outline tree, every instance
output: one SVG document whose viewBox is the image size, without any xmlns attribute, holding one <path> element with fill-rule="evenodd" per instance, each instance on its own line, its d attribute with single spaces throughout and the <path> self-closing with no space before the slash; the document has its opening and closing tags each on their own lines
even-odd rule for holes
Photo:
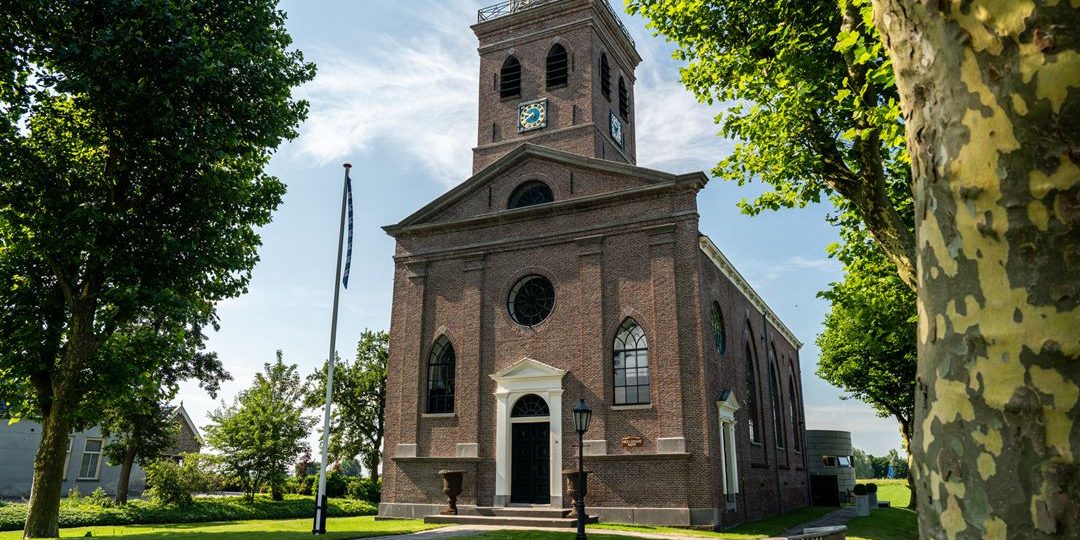
<svg viewBox="0 0 1080 540">
<path fill-rule="evenodd" d="M 136 461 L 144 468 L 151 462 L 159 458 L 165 450 L 173 444 L 179 431 L 172 414 L 173 409 L 165 402 L 149 400 L 142 400 L 123 404 L 126 406 L 110 409 L 101 424 L 104 436 L 110 438 L 110 443 L 104 447 L 105 456 L 113 463 L 122 464 L 116 488 L 115 501 L 119 504 L 126 504 L 132 467 Z"/>
<path fill-rule="evenodd" d="M 915 394 L 915 375 L 917 367 L 917 313 L 914 293 L 902 282 L 893 265 L 861 229 L 848 226 L 844 230 L 844 244 L 833 249 L 833 254 L 845 262 L 843 281 L 832 284 L 830 289 L 818 294 L 831 302 L 832 307 L 824 322 L 824 331 L 818 336 L 817 343 L 821 351 L 816 372 L 822 379 L 844 390 L 849 396 L 869 404 L 881 417 L 893 417 L 897 422 L 905 450 L 911 457 Z M 909 487 L 912 491 L 909 507 L 914 508 L 917 500 L 915 483 L 909 478 Z"/>
<path fill-rule="evenodd" d="M 283 15 L 272 0 L 111 1 L 105 2 L 12 0 L 0 9 L 0 164 L 0 392 L 18 417 L 41 418 L 42 428 L 24 536 L 56 537 L 62 471 L 68 433 L 93 423 L 116 389 L 174 359 L 144 358 L 137 371 L 102 352 L 118 333 L 137 325 L 174 338 L 216 324 L 215 302 L 244 293 L 257 257 L 257 227 L 267 225 L 285 190 L 282 182 L 262 172 L 274 148 L 296 134 L 295 128 L 306 114 L 306 103 L 291 99 L 291 89 L 313 77 L 313 69 L 290 46 Z"/>
<path fill-rule="evenodd" d="M 873 468 L 871 462 L 872 456 L 857 448 L 853 448 L 853 453 L 852 457 L 857 479 L 866 479 L 873 478 Z"/>
<path fill-rule="evenodd" d="M 1074 2 L 995 2 L 976 0 L 963 5 L 874 0 L 873 17 L 894 66 L 912 166 L 918 231 L 919 364 L 916 420 L 921 424 L 913 445 L 920 494 L 920 534 L 925 537 L 1037 537 L 1074 538 L 1080 536 L 1080 308 L 1080 219 L 1080 139 L 1080 7 Z"/>
<path fill-rule="evenodd" d="M 755 214 L 763 210 L 799 206 L 820 201 L 823 195 L 840 195 L 877 240 L 908 286 L 915 286 L 914 235 L 903 215 L 909 211 L 894 198 L 910 197 L 910 172 L 904 147 L 904 131 L 890 65 L 867 19 L 853 2 L 838 10 L 836 0 L 801 0 L 797 2 L 777 2 L 773 0 L 628 0 L 628 10 L 648 17 L 650 28 L 677 44 L 675 58 L 688 62 L 681 72 L 684 84 L 700 101 L 727 103 L 726 111 L 718 117 L 723 135 L 737 142 L 734 152 L 719 163 L 712 173 L 741 185 L 759 179 L 775 188 L 752 201 L 739 204 L 746 213 Z"/>
<path fill-rule="evenodd" d="M 826 10 L 808 18 L 811 2 L 729 2 L 718 0 L 632 0 L 652 20 L 655 28 L 681 43 L 680 57 L 699 61 L 685 71 L 706 90 L 713 84 L 735 88 L 727 94 L 752 102 L 751 111 L 778 109 L 776 101 L 760 100 L 743 88 L 782 88 L 779 104 L 809 111 L 832 110 L 784 100 L 818 84 L 800 85 L 788 65 L 805 65 L 802 47 L 785 47 L 778 56 L 773 43 L 790 43 L 791 34 L 838 35 L 837 48 L 859 65 L 875 66 L 872 76 L 834 94 L 889 111 L 889 100 L 873 99 L 875 85 L 895 85 L 910 164 L 917 242 L 910 251 L 917 264 L 909 273 L 879 224 L 863 214 L 862 219 L 910 285 L 916 285 L 919 318 L 913 474 L 918 482 L 920 535 L 926 538 L 1080 536 L 1079 444 L 1075 442 L 1080 411 L 1080 330 L 1077 214 L 1080 171 L 1076 150 L 1080 119 L 1079 7 L 1074 3 L 1021 1 L 915 2 L 892 0 L 841 1 L 841 27 L 822 25 L 821 20 L 837 21 Z M 736 151 L 733 161 L 765 173 L 790 170 L 790 166 Z M 758 60 L 764 67 L 760 72 L 710 68 L 735 50 L 736 67 Z M 873 123 L 851 134 L 864 139 L 876 129 L 886 149 L 900 146 Z M 788 133 L 801 133 L 799 123 L 764 125 Z M 835 88 L 839 70 L 820 68 Z M 835 191 L 858 206 L 856 198 L 836 187 Z M 883 50 L 888 56 L 879 63 L 875 56 Z M 803 191 L 787 190 L 798 201 Z M 888 119 L 893 113 L 869 117 Z M 827 148 L 820 163 L 829 161 Z"/>
<path fill-rule="evenodd" d="M 896 478 L 910 478 L 908 474 L 909 468 L 909 462 L 910 458 L 906 459 L 901 457 L 895 448 L 894 449 L 890 449 L 886 456 L 889 465 L 893 470 L 893 476 Z"/>
<path fill-rule="evenodd" d="M 241 392 L 230 406 L 223 405 L 209 414 L 212 424 L 205 428 L 207 442 L 222 453 L 224 465 L 230 475 L 242 485 L 249 502 L 253 500 L 262 485 L 270 485 L 274 501 L 283 499 L 282 488 L 287 480 L 290 468 L 300 454 L 309 450 L 306 440 L 315 420 L 304 415 L 305 410 L 302 405 L 304 390 L 296 365 L 284 365 L 282 351 L 277 351 L 275 363 L 264 364 L 264 371 L 257 374 L 251 387 Z"/>
<path fill-rule="evenodd" d="M 365 330 L 358 343 L 356 360 L 352 364 L 339 361 L 335 364 L 330 443 L 328 455 L 335 462 L 350 460 L 359 455 L 373 482 L 378 482 L 384 429 L 386 394 L 386 364 L 388 356 L 389 337 L 387 332 Z M 309 377 L 309 388 L 305 403 L 309 408 L 323 408 L 325 401 L 327 367 L 325 362 L 321 369 Z"/>
</svg>

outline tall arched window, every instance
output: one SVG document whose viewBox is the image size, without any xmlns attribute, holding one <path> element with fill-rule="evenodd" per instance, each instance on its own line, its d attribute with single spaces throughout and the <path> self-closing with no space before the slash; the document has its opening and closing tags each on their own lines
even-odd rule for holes
<svg viewBox="0 0 1080 540">
<path fill-rule="evenodd" d="M 548 52 L 546 63 L 546 85 L 549 90 L 568 84 L 568 73 L 569 65 L 567 51 L 561 44 L 556 43 Z"/>
<path fill-rule="evenodd" d="M 606 54 L 602 53 L 600 59 L 600 66 L 599 70 L 600 76 L 600 82 L 602 95 L 610 101 L 611 97 L 611 78 L 610 67 L 607 59 Z"/>
<path fill-rule="evenodd" d="M 540 181 L 532 180 L 523 183 L 513 190 L 508 201 L 507 209 L 512 209 L 552 202 L 554 199 L 552 191 L 549 186 Z"/>
<path fill-rule="evenodd" d="M 718 302 L 713 302 L 710 315 L 710 323 L 714 339 L 714 342 L 718 355 L 723 355 L 726 349 L 726 336 L 723 317 Z"/>
<path fill-rule="evenodd" d="M 793 439 L 793 449 L 798 452 L 801 451 L 801 431 L 799 428 L 801 417 L 799 413 L 797 391 L 795 384 L 795 380 L 792 375 L 789 379 L 789 422 L 792 427 Z"/>
<path fill-rule="evenodd" d="M 773 420 L 774 434 L 777 447 L 784 448 L 785 444 L 785 432 L 782 412 L 781 387 L 780 382 L 775 365 L 777 360 L 774 346 L 770 344 L 769 353 L 770 355 L 769 370 L 771 390 L 771 408 Z"/>
<path fill-rule="evenodd" d="M 629 121 L 629 96 L 628 89 L 622 76 L 620 76 L 618 84 L 619 111 L 621 116 L 626 120 Z"/>
<path fill-rule="evenodd" d="M 614 372 L 614 405 L 623 405 L 646 404 L 650 403 L 650 390 L 648 360 L 648 347 L 645 335 L 639 324 L 632 318 L 627 318 L 620 327 L 615 337 L 613 354 Z"/>
<path fill-rule="evenodd" d="M 510 56 L 503 63 L 500 73 L 500 95 L 503 99 L 520 97 L 521 91 L 521 66 L 518 60 L 514 56 Z"/>
<path fill-rule="evenodd" d="M 749 437 L 752 442 L 760 442 L 760 418 L 757 400 L 758 393 L 756 383 L 755 363 L 750 345 L 747 343 L 745 350 L 745 364 L 746 390 L 745 403 L 748 419 Z"/>
<path fill-rule="evenodd" d="M 427 413 L 454 413 L 455 364 L 456 358 L 453 346 L 446 336 L 441 336 L 432 347 L 429 358 L 428 371 Z"/>
</svg>

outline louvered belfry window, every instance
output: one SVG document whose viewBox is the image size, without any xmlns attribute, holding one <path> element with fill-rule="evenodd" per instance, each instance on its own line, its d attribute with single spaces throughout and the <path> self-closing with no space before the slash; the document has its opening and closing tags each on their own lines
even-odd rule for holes
<svg viewBox="0 0 1080 540">
<path fill-rule="evenodd" d="M 611 88 L 611 78 L 610 67 L 606 55 L 602 53 L 600 59 L 600 77 L 601 91 L 604 97 L 610 100 Z"/>
<path fill-rule="evenodd" d="M 619 110 L 620 114 L 625 120 L 629 121 L 629 96 L 627 87 L 623 78 L 620 75 L 618 86 Z"/>
<path fill-rule="evenodd" d="M 503 99 L 520 97 L 521 93 L 521 66 L 518 60 L 514 56 L 510 56 L 504 62 L 500 72 L 500 97 Z"/>
<path fill-rule="evenodd" d="M 568 57 L 566 49 L 560 44 L 554 44 L 548 53 L 546 64 L 546 77 L 548 90 L 564 86 L 568 83 Z"/>
</svg>

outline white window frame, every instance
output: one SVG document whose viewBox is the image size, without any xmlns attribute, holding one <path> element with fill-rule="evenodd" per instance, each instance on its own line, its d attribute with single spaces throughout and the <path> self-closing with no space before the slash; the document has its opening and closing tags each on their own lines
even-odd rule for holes
<svg viewBox="0 0 1080 540">
<path fill-rule="evenodd" d="M 70 462 L 70 459 L 73 448 L 74 437 L 69 436 L 69 442 L 66 454 L 65 456 L 64 469 L 62 480 L 67 482 L 68 476 Z"/>
<path fill-rule="evenodd" d="M 104 443 L 104 439 L 100 438 L 87 438 L 84 442 L 84 449 L 80 461 L 79 468 L 80 466 L 79 475 L 76 480 L 79 481 L 96 481 L 100 480 L 100 473 L 103 457 Z M 84 458 L 89 454 L 96 454 L 97 458 L 94 476 L 90 477 L 84 476 L 82 475 Z M 87 449 L 88 443 L 95 440 L 101 444 L 97 452 L 88 452 Z"/>
</svg>

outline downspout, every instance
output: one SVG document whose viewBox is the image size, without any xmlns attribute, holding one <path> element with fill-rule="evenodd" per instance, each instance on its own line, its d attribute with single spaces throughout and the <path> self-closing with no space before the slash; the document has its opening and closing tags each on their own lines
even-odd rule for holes
<svg viewBox="0 0 1080 540">
<path fill-rule="evenodd" d="M 778 433 L 776 428 L 779 424 L 779 418 L 775 417 L 781 412 L 777 410 L 779 402 L 776 385 L 776 369 L 771 347 L 769 347 L 768 334 L 768 323 L 765 309 L 762 311 L 763 325 L 763 344 L 765 351 L 769 368 L 770 387 L 772 392 L 770 405 L 773 415 L 774 439 L 773 443 L 774 449 L 774 465 L 775 479 L 777 491 L 777 502 L 779 510 L 778 514 L 784 514 L 781 486 L 778 438 L 784 435 L 782 433 Z"/>
</svg>

